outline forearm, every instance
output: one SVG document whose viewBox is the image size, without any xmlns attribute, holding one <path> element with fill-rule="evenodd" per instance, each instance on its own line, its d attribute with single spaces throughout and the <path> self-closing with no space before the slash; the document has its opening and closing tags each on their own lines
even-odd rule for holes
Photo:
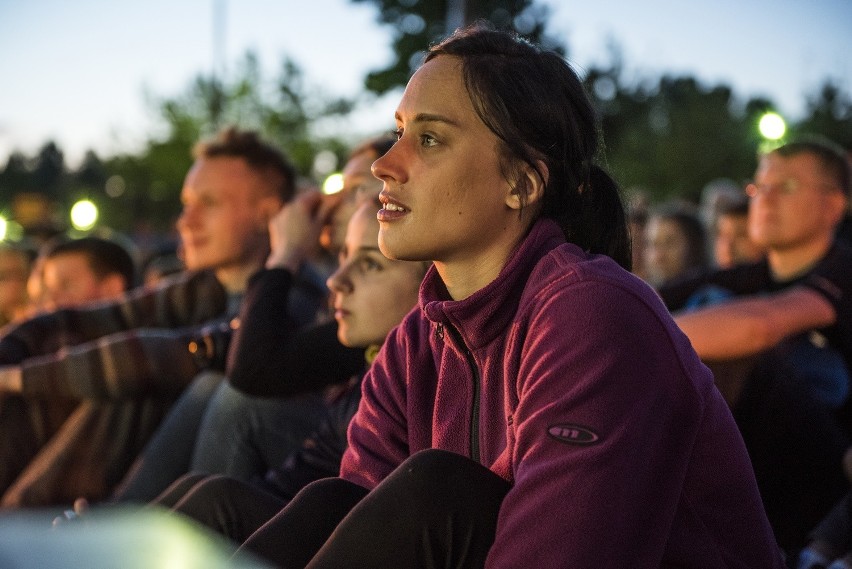
<svg viewBox="0 0 852 569">
<path fill-rule="evenodd" d="M 753 355 L 773 347 L 786 337 L 809 330 L 831 325 L 836 317 L 833 307 L 817 292 L 801 287 L 769 296 L 738 299 L 690 312 L 675 314 L 675 321 L 690 340 L 699 357 L 708 361 L 729 359 Z"/>
<path fill-rule="evenodd" d="M 293 274 L 281 269 L 261 271 L 251 283 L 242 307 L 239 327 L 235 332 L 227 358 L 227 376 L 234 387 L 250 395 L 262 397 L 286 397 L 320 389 L 330 384 L 345 381 L 364 367 L 363 350 L 348 348 L 341 345 L 336 336 L 336 323 L 299 328 L 289 312 L 288 301 Z"/>
<path fill-rule="evenodd" d="M 35 397 L 67 397 L 77 399 L 126 399 L 154 393 L 173 393 L 183 387 L 198 371 L 198 366 L 187 350 L 184 336 L 180 331 L 162 330 L 139 330 L 132 332 L 114 335 L 50 355 L 29 359 L 20 366 L 20 391 L 23 395 Z"/>
</svg>

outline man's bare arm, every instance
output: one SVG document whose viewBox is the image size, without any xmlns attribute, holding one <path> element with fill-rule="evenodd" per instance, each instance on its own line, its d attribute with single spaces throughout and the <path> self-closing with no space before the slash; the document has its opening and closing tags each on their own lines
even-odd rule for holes
<svg viewBox="0 0 852 569">
<path fill-rule="evenodd" d="M 773 347 L 786 337 L 800 332 L 832 325 L 836 320 L 836 313 L 833 306 L 819 293 L 807 287 L 797 286 L 768 296 L 754 296 L 734 299 L 726 302 L 692 311 L 675 313 L 675 321 L 688 337 L 699 356 L 707 361 L 724 360 L 752 355 Z"/>
</svg>

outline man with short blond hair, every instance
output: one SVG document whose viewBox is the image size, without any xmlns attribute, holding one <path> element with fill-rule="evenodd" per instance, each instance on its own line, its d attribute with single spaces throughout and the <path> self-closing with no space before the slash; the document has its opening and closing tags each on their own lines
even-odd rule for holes
<svg viewBox="0 0 852 569">
<path fill-rule="evenodd" d="M 105 498 L 124 473 L 179 394 L 195 377 L 203 374 L 211 391 L 221 381 L 227 344 L 196 342 L 193 354 L 186 348 L 192 339 L 208 335 L 209 330 L 225 332 L 236 315 L 249 277 L 262 267 L 269 252 L 268 220 L 295 194 L 295 170 L 283 154 L 253 132 L 229 128 L 195 147 L 195 161 L 186 178 L 182 192 L 183 211 L 177 224 L 182 243 L 181 249 L 187 272 L 169 278 L 152 290 L 139 288 L 117 301 L 45 313 L 12 327 L 0 340 L 0 489 L 3 506 L 16 507 L 69 503 L 81 495 L 91 499 Z M 300 325 L 311 323 L 324 306 L 326 289 L 301 275 L 294 281 L 293 316 Z M 41 413 L 46 403 L 56 403 L 62 413 Z M 200 372 L 212 368 L 212 376 Z"/>
</svg>

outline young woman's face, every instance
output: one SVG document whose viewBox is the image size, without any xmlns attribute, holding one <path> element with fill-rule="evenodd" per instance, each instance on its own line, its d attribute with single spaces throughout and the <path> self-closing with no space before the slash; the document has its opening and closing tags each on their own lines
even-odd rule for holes
<svg viewBox="0 0 852 569">
<path fill-rule="evenodd" d="M 509 206 L 511 187 L 501 172 L 497 138 L 477 116 L 463 82 L 460 59 L 444 55 L 426 62 L 409 81 L 395 116 L 399 139 L 389 152 L 374 162 L 373 173 L 384 182 L 381 198 L 384 208 L 377 214 L 380 222 L 379 241 L 382 251 L 391 258 L 411 260 L 432 260 L 439 264 L 462 263 L 469 267 L 494 261 L 501 263 L 505 260 L 506 248 L 510 251 L 525 228 L 519 229 L 519 212 Z"/>
<path fill-rule="evenodd" d="M 646 246 L 645 252 L 646 272 L 650 280 L 655 284 L 661 284 L 679 275 L 687 268 L 689 247 L 687 238 L 677 221 L 662 217 L 652 217 L 648 222 L 645 230 Z"/>
<path fill-rule="evenodd" d="M 424 265 L 418 262 L 396 261 L 385 258 L 378 247 L 378 223 L 375 212 L 377 207 L 371 201 L 358 209 L 349 222 L 339 267 L 328 279 L 328 285 L 333 294 L 335 317 L 338 323 L 338 337 L 343 344 L 352 347 L 362 347 L 382 343 L 388 332 L 401 321 L 417 302 L 419 286 L 424 272 Z"/>
</svg>

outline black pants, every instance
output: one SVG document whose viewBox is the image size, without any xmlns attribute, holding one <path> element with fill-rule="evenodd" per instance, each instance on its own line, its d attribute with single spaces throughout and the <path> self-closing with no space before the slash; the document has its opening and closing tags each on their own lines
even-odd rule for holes
<svg viewBox="0 0 852 569">
<path fill-rule="evenodd" d="M 174 483 L 155 500 L 152 505 L 165 507 L 189 517 L 223 535 L 237 544 L 241 544 L 259 528 L 277 514 L 286 505 L 286 501 L 278 497 L 239 480 L 221 475 L 209 475 L 192 473 L 184 476 Z"/>
<path fill-rule="evenodd" d="M 499 508 L 511 485 L 484 467 L 460 455 L 438 450 L 427 450 L 413 455 L 371 492 L 340 478 L 323 479 L 306 486 L 283 510 L 248 539 L 242 548 L 285 568 L 394 567 L 482 567 L 493 542 Z"/>
</svg>

